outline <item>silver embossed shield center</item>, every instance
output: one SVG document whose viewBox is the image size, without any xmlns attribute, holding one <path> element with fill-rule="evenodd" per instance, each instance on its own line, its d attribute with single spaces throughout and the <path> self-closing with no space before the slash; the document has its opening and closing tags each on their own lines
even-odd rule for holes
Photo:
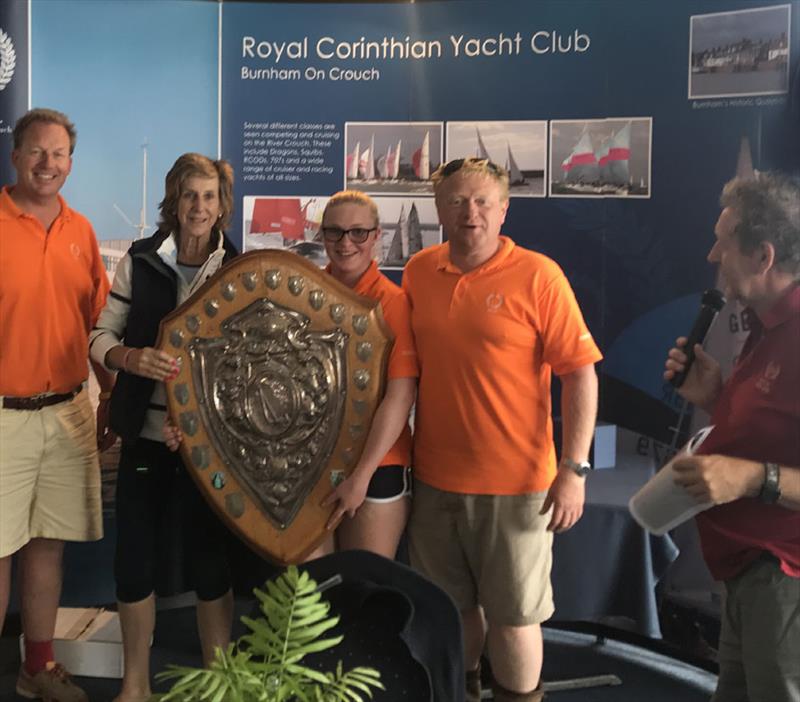
<svg viewBox="0 0 800 702">
<path fill-rule="evenodd" d="M 196 338 L 186 346 L 191 359 L 194 386 L 197 390 L 199 410 L 217 451 L 229 468 L 235 471 L 252 498 L 279 528 L 285 529 L 298 513 L 333 451 L 343 419 L 346 399 L 346 352 L 348 334 L 338 328 L 328 331 L 313 331 L 308 328 L 310 320 L 303 314 L 262 298 L 231 316 L 220 325 L 221 336 L 213 339 Z"/>
</svg>

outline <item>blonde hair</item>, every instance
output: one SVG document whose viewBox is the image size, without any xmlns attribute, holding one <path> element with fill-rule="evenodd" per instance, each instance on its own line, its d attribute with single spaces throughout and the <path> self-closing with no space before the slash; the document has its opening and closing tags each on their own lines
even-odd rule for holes
<svg viewBox="0 0 800 702">
<path fill-rule="evenodd" d="M 507 200 L 509 196 L 509 174 L 504 168 L 485 158 L 467 157 L 452 160 L 442 165 L 432 174 L 431 178 L 434 188 L 434 193 L 437 194 L 443 183 L 450 177 L 458 173 L 483 175 L 492 179 L 501 187 L 501 200 Z"/>
<path fill-rule="evenodd" d="M 375 228 L 379 227 L 380 221 L 378 209 L 374 200 L 368 195 L 360 191 L 354 190 L 344 190 L 336 193 L 330 197 L 323 211 L 322 222 L 324 223 L 325 217 L 331 209 L 343 204 L 353 204 L 366 207 L 369 211 L 373 218 Z"/>
<path fill-rule="evenodd" d="M 158 226 L 162 231 L 179 233 L 179 223 L 177 217 L 177 207 L 185 181 L 192 177 L 219 178 L 220 217 L 213 227 L 221 232 L 229 225 L 233 210 L 233 169 L 226 160 L 214 160 L 197 153 L 185 153 L 176 160 L 165 178 L 165 196 L 159 205 L 160 215 Z"/>
</svg>

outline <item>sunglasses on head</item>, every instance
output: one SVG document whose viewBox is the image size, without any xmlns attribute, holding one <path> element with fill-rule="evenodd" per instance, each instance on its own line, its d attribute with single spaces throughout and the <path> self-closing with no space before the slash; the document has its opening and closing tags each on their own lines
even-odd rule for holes
<svg viewBox="0 0 800 702">
<path fill-rule="evenodd" d="M 336 227 L 322 227 L 320 231 L 324 240 L 331 243 L 339 242 L 346 234 L 353 243 L 364 243 L 372 232 L 378 227 L 368 228 L 359 228 L 343 229 Z"/>
<path fill-rule="evenodd" d="M 443 177 L 448 177 L 462 169 L 468 160 L 472 164 L 485 164 L 486 168 L 494 174 L 499 175 L 502 173 L 501 169 L 491 161 L 487 159 L 473 159 L 459 158 L 449 162 L 443 167 L 441 172 Z"/>
</svg>

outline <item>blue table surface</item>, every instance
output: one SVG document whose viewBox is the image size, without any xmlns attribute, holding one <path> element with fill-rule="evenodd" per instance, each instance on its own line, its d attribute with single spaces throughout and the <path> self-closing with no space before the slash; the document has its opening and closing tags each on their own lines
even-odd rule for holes
<svg viewBox="0 0 800 702">
<path fill-rule="evenodd" d="M 552 580 L 556 610 L 552 619 L 566 621 L 583 620 L 598 621 L 621 617 L 631 621 L 638 632 L 656 638 L 661 638 L 655 587 L 677 556 L 678 549 L 669 536 L 653 536 L 640 527 L 629 514 L 627 506 L 629 499 L 654 474 L 650 466 L 598 470 L 587 476 L 587 495 L 583 518 L 571 529 L 555 536 Z"/>
</svg>

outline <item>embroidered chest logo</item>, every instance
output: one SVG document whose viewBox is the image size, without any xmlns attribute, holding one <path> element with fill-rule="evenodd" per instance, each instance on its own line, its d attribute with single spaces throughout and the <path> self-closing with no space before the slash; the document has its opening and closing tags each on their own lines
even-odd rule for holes
<svg viewBox="0 0 800 702">
<path fill-rule="evenodd" d="M 762 393 L 767 394 L 771 392 L 774 381 L 779 377 L 781 370 L 781 366 L 773 362 L 768 363 L 761 376 L 756 382 L 756 386 Z"/>
<path fill-rule="evenodd" d="M 70 251 L 74 258 L 80 258 L 81 254 L 81 250 L 79 245 L 77 243 L 73 242 L 70 245 Z"/>
<path fill-rule="evenodd" d="M 503 295 L 498 293 L 490 293 L 485 300 L 487 311 L 493 313 L 498 311 L 502 307 L 504 300 Z"/>
</svg>

